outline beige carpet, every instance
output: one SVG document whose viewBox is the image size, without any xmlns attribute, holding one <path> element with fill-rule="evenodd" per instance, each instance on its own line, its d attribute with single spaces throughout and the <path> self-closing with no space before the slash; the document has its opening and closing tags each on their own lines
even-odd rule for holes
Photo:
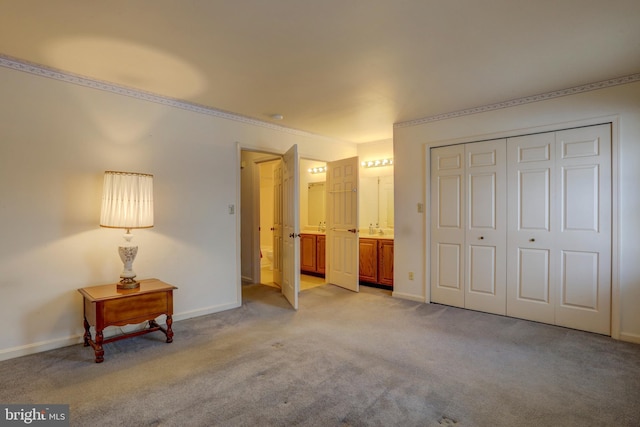
<svg viewBox="0 0 640 427">
<path fill-rule="evenodd" d="M 276 287 L 250 285 L 244 287 L 242 308 L 174 323 L 174 342 L 166 345 L 161 334 L 151 334 L 105 345 L 105 363 L 95 365 L 91 349 L 78 345 L 0 362 L 0 403 L 70 403 L 72 426 L 560 426 L 640 426 L 640 347 L 592 334 L 482 313 L 391 298 L 386 291 L 363 287 L 359 295 L 328 284 L 300 293 L 300 311 L 292 311 Z"/>
</svg>

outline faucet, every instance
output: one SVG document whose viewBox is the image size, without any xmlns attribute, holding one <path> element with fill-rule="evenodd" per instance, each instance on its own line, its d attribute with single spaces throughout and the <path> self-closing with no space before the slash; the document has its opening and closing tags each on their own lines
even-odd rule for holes
<svg viewBox="0 0 640 427">
<path fill-rule="evenodd" d="M 319 231 L 323 232 L 326 232 L 326 221 L 323 221 L 321 226 L 321 230 Z"/>
<path fill-rule="evenodd" d="M 372 235 L 374 234 L 373 224 L 371 223 L 370 222 L 369 229 L 369 234 Z"/>
<path fill-rule="evenodd" d="M 378 229 L 378 233 L 379 235 L 383 235 L 384 233 L 383 229 L 379 227 L 379 223 L 376 223 L 376 228 Z"/>
</svg>

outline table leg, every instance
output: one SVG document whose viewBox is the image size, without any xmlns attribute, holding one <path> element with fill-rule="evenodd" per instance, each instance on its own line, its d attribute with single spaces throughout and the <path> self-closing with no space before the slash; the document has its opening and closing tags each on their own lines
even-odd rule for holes
<svg viewBox="0 0 640 427">
<path fill-rule="evenodd" d="M 105 360 L 104 359 L 103 338 L 103 331 L 101 330 L 96 330 L 96 338 L 94 350 L 95 350 L 95 362 L 97 363 L 101 363 Z"/>
<path fill-rule="evenodd" d="M 84 346 L 86 347 L 90 345 L 90 342 L 92 338 L 91 336 L 90 329 L 90 325 L 85 316 L 84 321 L 84 326 L 85 330 L 84 337 Z"/>
<path fill-rule="evenodd" d="M 170 343 L 173 341 L 173 336 L 174 334 L 172 330 L 172 316 L 167 314 L 166 319 L 167 330 L 166 333 L 167 338 L 165 342 Z"/>
</svg>

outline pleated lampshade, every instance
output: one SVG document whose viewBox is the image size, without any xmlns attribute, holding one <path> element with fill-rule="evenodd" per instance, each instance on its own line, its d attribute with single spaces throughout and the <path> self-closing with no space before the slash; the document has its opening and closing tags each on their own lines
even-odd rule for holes
<svg viewBox="0 0 640 427">
<path fill-rule="evenodd" d="M 106 171 L 104 175 L 104 182 L 100 223 L 101 227 L 129 229 L 154 227 L 153 201 L 153 175 L 127 172 Z"/>
</svg>

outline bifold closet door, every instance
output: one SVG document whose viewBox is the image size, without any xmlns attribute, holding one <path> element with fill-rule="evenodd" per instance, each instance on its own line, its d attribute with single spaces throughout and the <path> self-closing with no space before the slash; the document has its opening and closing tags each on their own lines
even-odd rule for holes
<svg viewBox="0 0 640 427">
<path fill-rule="evenodd" d="M 509 139 L 507 145 L 508 206 L 507 305 L 507 315 L 551 324 L 555 323 L 556 289 L 555 284 L 557 258 L 554 252 L 558 212 L 553 199 L 555 192 L 555 133 L 544 133 L 513 138 Z"/>
<path fill-rule="evenodd" d="M 433 302 L 460 307 L 464 307 L 465 299 L 464 284 L 465 246 L 465 226 L 464 209 L 466 192 L 465 179 L 464 145 L 456 145 L 431 149 L 431 244 L 430 248 L 431 256 L 430 268 L 431 298 Z"/>
<path fill-rule="evenodd" d="M 558 284 L 557 288 L 556 321 L 557 325 L 610 335 L 612 215 L 611 164 L 611 127 L 607 124 L 556 132 L 556 159 L 558 175 L 556 182 L 559 217 L 559 230 L 556 239 L 558 269 L 557 276 Z"/>
<path fill-rule="evenodd" d="M 507 315 L 532 320 L 610 335 L 611 279 L 611 126 L 607 124 L 549 133 L 512 138 L 507 142 L 508 172 L 508 229 Z"/>
<path fill-rule="evenodd" d="M 467 192 L 466 202 L 465 265 L 465 308 L 503 315 L 506 314 L 506 214 L 506 139 L 465 144 Z"/>
<path fill-rule="evenodd" d="M 431 189 L 431 283 L 432 301 L 445 304 L 498 314 L 506 314 L 506 184 L 505 180 L 506 140 L 496 140 L 478 143 L 436 148 L 431 151 L 432 172 Z"/>
</svg>

